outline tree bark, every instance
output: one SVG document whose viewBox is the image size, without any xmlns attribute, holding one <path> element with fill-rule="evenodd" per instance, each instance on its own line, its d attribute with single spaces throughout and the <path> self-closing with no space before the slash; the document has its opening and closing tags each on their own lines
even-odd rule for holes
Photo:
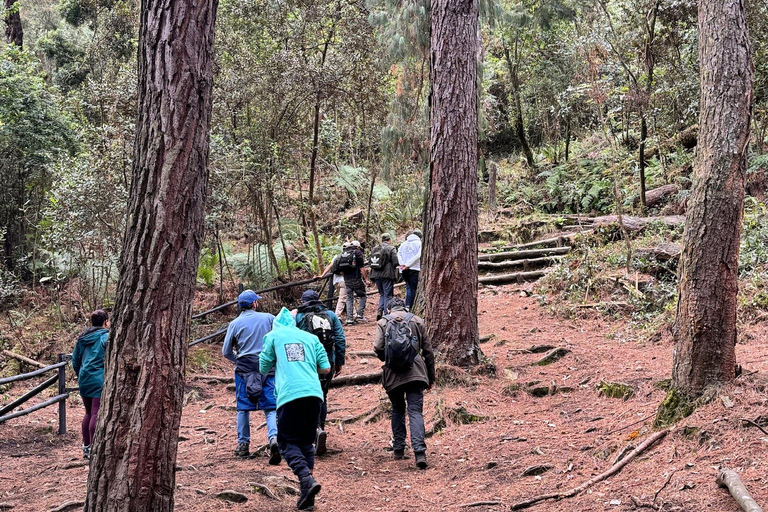
<svg viewBox="0 0 768 512">
<path fill-rule="evenodd" d="M 735 376 L 735 357 L 739 246 L 745 188 L 746 158 L 753 93 L 753 68 L 745 15 L 745 4 L 739 0 L 700 0 L 698 12 L 701 105 L 700 110 L 698 147 L 695 164 L 692 193 L 689 202 L 682 258 L 675 333 L 673 385 L 686 395 L 698 395 L 707 387 L 732 380 Z"/>
<path fill-rule="evenodd" d="M 173 2 L 142 1 L 138 62 L 137 120 L 127 225 L 119 265 L 120 271 L 113 323 L 106 355 L 105 384 L 90 465 L 85 512 L 170 511 L 174 509 L 175 463 L 184 389 L 187 342 L 198 261 L 203 238 L 212 84 L 212 49 L 218 0 L 180 0 Z"/>
<path fill-rule="evenodd" d="M 654 4 L 648 15 L 646 22 L 646 37 L 644 47 L 644 62 L 647 78 L 644 98 L 647 103 L 640 106 L 640 136 L 639 151 L 640 185 L 640 197 L 643 208 L 647 208 L 646 191 L 646 178 L 645 174 L 646 164 L 646 156 L 645 152 L 646 148 L 648 131 L 646 113 L 647 109 L 650 105 L 653 86 L 655 63 L 655 57 L 653 51 L 653 46 L 655 39 L 655 27 L 659 8 L 660 0 L 655 0 Z"/>
<path fill-rule="evenodd" d="M 525 131 L 520 90 L 520 83 L 518 71 L 519 59 L 519 51 L 517 41 L 515 47 L 515 60 L 514 64 L 509 51 L 505 43 L 503 50 L 510 75 L 513 97 L 515 104 L 515 133 L 518 139 L 529 166 L 533 169 L 536 167 L 534 156 L 527 139 Z"/>
<path fill-rule="evenodd" d="M 491 212 L 496 212 L 497 208 L 497 165 L 495 162 L 491 162 L 489 169 L 488 185 L 489 195 L 489 205 Z"/>
<path fill-rule="evenodd" d="M 477 364 L 479 354 L 477 312 L 477 231 L 478 227 L 477 166 L 478 159 L 477 86 L 478 12 L 477 0 L 433 0 L 431 7 L 431 98 L 430 121 L 431 128 L 430 175 L 425 247 L 423 258 L 428 332 L 434 344 L 446 354 L 451 363 L 461 365 Z"/>
<path fill-rule="evenodd" d="M 6 42 L 9 44 L 13 44 L 20 48 L 23 48 L 23 32 L 19 9 L 20 8 L 20 4 L 19 0 L 3 0 L 3 5 L 5 13 L 6 13 L 4 17 L 6 26 Z"/>
</svg>

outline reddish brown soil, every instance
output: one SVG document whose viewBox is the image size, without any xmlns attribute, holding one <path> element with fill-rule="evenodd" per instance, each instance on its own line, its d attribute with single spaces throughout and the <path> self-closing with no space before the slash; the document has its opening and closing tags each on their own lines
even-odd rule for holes
<svg viewBox="0 0 768 512">
<path fill-rule="evenodd" d="M 653 413 L 666 394 L 653 385 L 670 374 L 672 347 L 669 338 L 658 343 L 622 341 L 626 326 L 595 316 L 566 321 L 551 316 L 532 298 L 520 297 L 508 287 L 481 291 L 480 332 L 496 336 L 481 347 L 497 366 L 497 376 L 477 375 L 478 385 L 437 388 L 425 397 L 425 422 L 431 426 L 439 399 L 448 407 L 458 404 L 488 419 L 467 425 L 451 424 L 428 441 L 430 469 L 419 472 L 411 459 L 394 462 L 386 449 L 390 438 L 388 421 L 329 425 L 329 447 L 339 452 L 318 459 L 315 473 L 323 488 L 317 502 L 317 511 L 440 511 L 475 501 L 499 501 L 500 505 L 475 507 L 470 510 L 508 510 L 511 504 L 534 495 L 568 489 L 609 468 L 619 450 L 648 436 Z M 758 377 L 768 371 L 768 339 L 764 325 L 747 328 L 748 344 L 738 346 L 738 356 L 746 371 L 759 371 L 723 391 L 734 403 L 727 409 L 720 398 L 697 411 L 657 445 L 629 464 L 623 471 L 574 498 L 537 504 L 534 511 L 567 511 L 636 510 L 631 497 L 649 504 L 656 498 L 657 510 L 737 512 L 738 508 L 728 494 L 714 484 L 719 465 L 736 469 L 759 504 L 768 504 L 765 451 L 768 437 L 757 429 L 741 427 L 740 418 L 753 418 L 765 413 L 765 385 Z M 179 445 L 176 502 L 177 511 L 294 511 L 296 497 L 284 496 L 278 501 L 252 492 L 248 482 L 265 482 L 268 475 L 292 476 L 287 466 L 269 467 L 263 457 L 247 460 L 234 460 L 235 418 L 232 393 L 225 384 L 190 381 L 190 402 L 184 410 Z M 55 407 L 0 425 L 0 503 L 11 504 L 16 511 L 46 511 L 63 502 L 83 499 L 88 468 L 80 462 L 79 422 L 82 412 L 79 399 L 69 400 L 68 434 L 57 436 Z M 329 401 L 332 422 L 369 410 L 387 397 L 378 384 L 332 390 Z M 509 397 L 501 391 L 511 383 L 525 384 L 531 381 L 573 387 L 574 391 L 536 399 L 519 390 Z M 568 348 L 572 352 L 552 365 L 541 367 L 530 364 L 541 356 L 517 351 L 542 342 Z M 602 379 L 626 382 L 636 387 L 636 395 L 628 400 L 600 397 L 594 386 Z M 371 350 L 373 322 L 348 329 L 349 350 Z M 378 360 L 351 358 L 344 373 L 364 373 L 379 368 Z M 217 362 L 206 373 L 230 376 L 232 367 L 218 355 L 218 345 L 192 349 L 211 351 Z M 223 503 L 214 496 L 227 488 L 244 493 L 250 498 L 246 504 Z M 263 442 L 262 414 L 252 415 L 252 448 Z M 541 463 L 554 466 L 541 476 L 520 477 L 524 469 Z M 685 436 L 684 426 L 700 428 Z"/>
</svg>

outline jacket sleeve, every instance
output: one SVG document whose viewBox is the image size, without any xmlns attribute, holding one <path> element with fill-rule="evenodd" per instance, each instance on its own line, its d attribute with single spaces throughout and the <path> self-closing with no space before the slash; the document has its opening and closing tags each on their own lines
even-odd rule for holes
<svg viewBox="0 0 768 512">
<path fill-rule="evenodd" d="M 322 370 L 328 370 L 331 368 L 329 360 L 325 349 L 322 345 L 317 337 L 313 336 L 314 342 L 315 352 L 317 356 L 316 361 L 317 367 Z"/>
<path fill-rule="evenodd" d="M 435 383 L 435 360 L 433 348 L 426 330 L 426 328 L 423 324 L 419 323 L 419 328 L 421 355 L 425 363 L 427 370 L 427 374 L 430 386 Z"/>
<path fill-rule="evenodd" d="M 267 375 L 275 365 L 276 361 L 276 356 L 274 342 L 274 337 L 268 335 L 264 337 L 264 344 L 261 352 L 259 356 L 259 372 L 264 375 Z"/>
<path fill-rule="evenodd" d="M 233 349 L 234 339 L 234 327 L 233 323 L 230 323 L 227 330 L 222 348 L 222 355 L 226 358 L 232 362 L 236 362 L 237 360 L 236 356 Z"/>
<path fill-rule="evenodd" d="M 82 359 L 83 351 L 82 345 L 78 340 L 76 343 L 75 348 L 72 354 L 72 365 L 76 374 L 78 374 L 82 363 Z"/>
<path fill-rule="evenodd" d="M 374 350 L 379 360 L 384 361 L 385 359 L 384 333 L 384 327 L 380 324 L 377 323 L 377 328 L 375 336 L 374 345 Z"/>
<path fill-rule="evenodd" d="M 342 324 L 338 317 L 330 311 L 329 316 L 331 317 L 333 329 L 334 349 L 335 366 L 343 366 L 345 363 L 346 340 Z"/>
<path fill-rule="evenodd" d="M 396 269 L 399 265 L 398 252 L 393 246 L 391 249 L 391 258 L 392 264 Z"/>
</svg>

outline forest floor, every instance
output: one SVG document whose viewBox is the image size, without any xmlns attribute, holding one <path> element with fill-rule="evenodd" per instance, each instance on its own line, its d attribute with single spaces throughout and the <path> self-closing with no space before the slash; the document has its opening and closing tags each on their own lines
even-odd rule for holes
<svg viewBox="0 0 768 512">
<path fill-rule="evenodd" d="M 490 501 L 499 504 L 475 506 L 467 510 L 508 510 L 513 503 L 536 495 L 569 489 L 608 469 L 625 446 L 638 444 L 649 435 L 656 408 L 666 393 L 656 385 L 671 374 L 672 343 L 668 336 L 658 341 L 626 341 L 627 324 L 592 312 L 570 319 L 557 318 L 513 287 L 481 288 L 479 312 L 480 334 L 494 336 L 480 347 L 495 364 L 497 374 L 479 374 L 460 385 L 437 387 L 425 396 L 426 428 L 431 427 L 439 404 L 446 410 L 459 405 L 481 420 L 467 425 L 452 422 L 428 440 L 429 470 L 421 471 L 414 467 L 412 455 L 405 461 L 391 460 L 389 421 L 346 421 L 387 401 L 380 384 L 331 389 L 328 440 L 330 454 L 319 458 L 314 473 L 324 487 L 317 500 L 317 511 L 429 511 L 456 509 L 471 502 Z M 767 436 L 757 429 L 742 426 L 741 418 L 755 419 L 766 412 L 765 376 L 768 372 L 768 329 L 764 323 L 746 327 L 736 351 L 746 375 L 681 423 L 665 438 L 627 465 L 621 472 L 573 498 L 536 504 L 533 511 L 626 511 L 639 509 L 632 498 L 649 510 L 734 512 L 739 510 L 732 498 L 715 484 L 718 466 L 735 469 L 758 502 L 768 506 Z M 233 393 L 224 384 L 190 379 L 188 399 L 181 422 L 175 510 L 198 512 L 216 510 L 295 511 L 295 497 L 282 494 L 285 483 L 292 484 L 293 476 L 285 464 L 271 468 L 264 457 L 242 460 L 231 455 L 236 443 Z M 83 499 L 88 469 L 81 457 L 79 433 L 82 407 L 74 394 L 68 405 L 68 433 L 56 436 L 56 408 L 48 408 L 0 426 L 0 502 L 12 506 L 13 512 L 50 510 L 64 502 Z M 348 351 L 371 350 L 374 322 L 348 328 Z M 536 343 L 568 348 L 569 354 L 547 367 L 532 364 L 543 355 L 523 351 Z M 595 386 L 603 380 L 623 382 L 634 387 L 634 395 L 626 399 L 601 396 Z M 212 363 L 205 373 L 230 377 L 232 367 L 218 355 L 219 345 L 192 348 L 209 352 Z M 350 358 L 343 374 L 377 371 L 381 363 L 371 358 Z M 266 441 L 261 412 L 252 414 L 252 449 Z M 524 390 L 532 381 L 560 392 L 537 399 Z M 215 494 L 230 489 L 247 495 L 247 503 L 224 503 Z M 277 500 L 255 492 L 251 482 L 263 483 L 277 494 Z M 552 467 L 538 476 L 521 476 L 526 469 L 538 465 Z"/>
</svg>

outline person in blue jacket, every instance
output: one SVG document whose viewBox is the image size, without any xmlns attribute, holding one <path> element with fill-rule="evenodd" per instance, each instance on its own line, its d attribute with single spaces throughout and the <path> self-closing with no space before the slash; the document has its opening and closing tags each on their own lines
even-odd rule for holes
<svg viewBox="0 0 768 512">
<path fill-rule="evenodd" d="M 235 364 L 235 380 L 237 411 L 237 446 L 234 452 L 235 457 L 248 457 L 250 442 L 250 411 L 263 410 L 266 416 L 267 434 L 270 452 L 269 464 L 274 465 L 280 464 L 281 458 L 277 443 L 277 428 L 274 373 L 263 376 L 259 373 L 259 357 L 263 347 L 263 338 L 272 328 L 274 316 L 270 314 L 256 311 L 257 304 L 261 297 L 251 290 L 245 290 L 238 297 L 238 304 L 242 311 L 239 316 L 229 324 L 222 349 L 222 355 Z M 248 395 L 247 384 L 255 381 L 262 389 L 255 403 Z"/>
<path fill-rule="evenodd" d="M 302 304 L 298 307 L 295 319 L 297 327 L 309 333 L 316 335 L 325 349 L 332 371 L 320 377 L 324 399 L 321 408 L 315 442 L 315 455 L 324 455 L 327 451 L 326 441 L 327 435 L 324 429 L 327 415 L 327 397 L 332 378 L 339 375 L 345 362 L 346 341 L 342 324 L 338 317 L 321 302 L 318 293 L 313 290 L 307 290 L 301 295 Z"/>
<path fill-rule="evenodd" d="M 299 478 L 301 493 L 296 505 L 299 510 L 313 509 L 316 494 L 322 489 L 313 476 L 315 455 L 313 446 L 323 395 L 318 373 L 326 374 L 332 370 L 326 351 L 317 336 L 298 329 L 290 312 L 284 307 L 275 319 L 272 331 L 264 337 L 264 345 L 260 357 L 260 372 L 266 374 L 276 368 L 275 392 L 277 401 L 278 441 L 280 451 L 295 475 Z"/>
<path fill-rule="evenodd" d="M 100 399 L 104 382 L 104 363 L 105 349 L 109 334 L 109 323 L 108 314 L 102 308 L 91 313 L 91 326 L 78 337 L 72 356 L 72 365 L 78 377 L 79 389 L 85 408 L 86 412 L 81 424 L 83 443 L 83 457 L 89 459 L 100 403 Z"/>
</svg>

